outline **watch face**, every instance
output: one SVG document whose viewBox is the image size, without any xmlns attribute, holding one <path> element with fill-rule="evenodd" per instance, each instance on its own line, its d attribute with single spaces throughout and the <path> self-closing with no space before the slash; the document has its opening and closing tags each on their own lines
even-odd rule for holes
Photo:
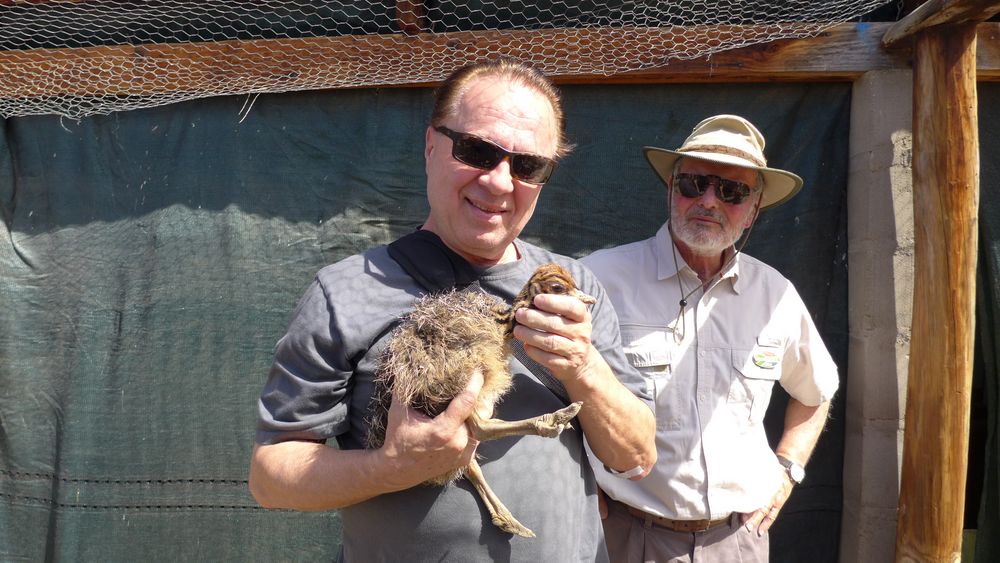
<svg viewBox="0 0 1000 563">
<path fill-rule="evenodd" d="M 804 468 L 800 465 L 790 460 L 779 456 L 779 461 L 786 470 L 791 480 L 797 484 L 801 483 L 804 478 L 805 474 Z"/>
<path fill-rule="evenodd" d="M 804 478 L 805 474 L 804 469 L 799 465 L 794 463 L 790 465 L 789 470 L 790 477 L 797 483 L 801 483 Z"/>
</svg>

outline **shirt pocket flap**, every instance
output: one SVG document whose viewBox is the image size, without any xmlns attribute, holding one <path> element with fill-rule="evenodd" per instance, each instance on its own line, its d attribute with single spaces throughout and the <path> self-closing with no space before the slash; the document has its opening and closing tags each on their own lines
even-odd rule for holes
<svg viewBox="0 0 1000 563">
<path fill-rule="evenodd" d="M 672 362 L 672 344 L 673 332 L 667 327 L 644 326 L 634 325 L 622 325 L 621 332 L 623 350 L 630 364 L 638 368 L 647 368 L 659 366 L 669 366 Z"/>
<path fill-rule="evenodd" d="M 753 350 L 732 350 L 732 366 L 744 377 L 750 379 L 777 381 L 781 378 L 781 357 L 776 349 L 769 347 L 758 347 Z"/>
<path fill-rule="evenodd" d="M 762 334 L 756 338 L 757 347 L 770 348 L 779 348 L 783 346 L 783 340 L 781 337 Z"/>
</svg>

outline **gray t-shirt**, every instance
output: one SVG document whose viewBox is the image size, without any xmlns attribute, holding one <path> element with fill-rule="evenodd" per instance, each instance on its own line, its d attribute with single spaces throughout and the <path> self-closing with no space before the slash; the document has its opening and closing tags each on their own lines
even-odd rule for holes
<svg viewBox="0 0 1000 563">
<path fill-rule="evenodd" d="M 468 482 L 463 479 L 443 487 L 422 486 L 379 496 L 341 510 L 343 528 L 342 561 L 355 562 L 397 561 L 516 562 L 607 561 L 597 506 L 596 484 L 582 444 L 582 433 L 576 424 L 557 438 L 513 437 L 481 443 L 477 450 L 486 480 L 516 518 L 538 535 L 530 540 L 501 532 L 491 523 L 488 512 Z M 260 399 L 257 442 L 267 444 L 296 439 L 323 440 L 334 438 L 342 449 L 363 448 L 374 373 L 389 330 L 425 291 L 387 254 L 387 247 L 377 247 L 322 269 L 298 305 L 286 335 L 279 341 L 269 377 Z M 609 300 L 592 274 L 577 262 L 518 240 L 521 260 L 485 269 L 478 281 L 482 289 L 510 303 L 538 265 L 554 261 L 569 269 L 583 291 L 598 298 L 592 308 L 593 342 L 622 382 L 642 399 L 650 401 L 643 378 L 627 362 L 621 350 L 617 319 Z M 515 339 L 515 355 L 509 360 L 515 384 L 497 407 L 497 418 L 515 420 L 555 411 L 567 404 L 561 386 L 544 368 L 527 358 Z"/>
</svg>

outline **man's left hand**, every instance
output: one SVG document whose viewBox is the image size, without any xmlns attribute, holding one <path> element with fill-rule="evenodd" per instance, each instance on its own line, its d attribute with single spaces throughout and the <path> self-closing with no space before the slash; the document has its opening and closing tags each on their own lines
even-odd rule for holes
<svg viewBox="0 0 1000 563">
<path fill-rule="evenodd" d="M 595 361 L 594 356 L 601 357 L 591 343 L 592 328 L 590 312 L 586 304 L 575 297 L 565 295 L 541 294 L 535 297 L 533 303 L 536 308 L 522 308 L 515 312 L 517 323 L 513 335 L 522 342 L 528 356 L 546 367 L 557 378 L 565 382 L 586 372 L 589 363 Z"/>
<path fill-rule="evenodd" d="M 772 498 L 768 504 L 752 513 L 742 515 L 742 520 L 744 525 L 748 531 L 753 532 L 756 530 L 757 536 L 762 536 L 773 524 L 792 491 L 794 484 L 785 471 L 782 468 L 782 485 Z"/>
<path fill-rule="evenodd" d="M 591 340 L 592 328 L 591 314 L 587 305 L 574 296 L 541 294 L 534 297 L 533 308 L 522 308 L 515 312 L 517 323 L 513 335 L 524 344 L 524 349 L 529 357 L 543 366 L 564 385 L 570 400 L 585 403 L 578 415 L 578 420 L 596 457 L 607 466 L 621 472 L 637 467 L 647 468 L 637 479 L 645 475 L 656 461 L 655 432 L 655 418 L 650 408 L 619 381 Z"/>
</svg>

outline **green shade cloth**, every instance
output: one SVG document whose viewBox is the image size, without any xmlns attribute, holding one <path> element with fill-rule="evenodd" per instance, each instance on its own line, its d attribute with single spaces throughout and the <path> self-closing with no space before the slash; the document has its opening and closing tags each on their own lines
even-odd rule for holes
<svg viewBox="0 0 1000 563">
<path fill-rule="evenodd" d="M 241 123 L 245 97 L 220 97 L 75 121 L 53 117 L 15 118 L 0 122 L 0 508 L 0 560 L 203 561 L 331 560 L 340 545 L 337 513 L 303 514 L 258 509 L 245 485 L 259 395 L 275 344 L 303 290 L 321 266 L 406 233 L 425 219 L 423 136 L 432 101 L 428 89 L 357 90 L 260 95 Z M 776 267 L 796 284 L 845 377 L 847 349 L 846 187 L 850 84 L 564 86 L 569 139 L 578 145 L 542 192 L 535 216 L 523 235 L 529 241 L 571 256 L 651 236 L 665 218 L 665 190 L 640 154 L 642 145 L 676 148 L 703 116 L 737 112 L 754 121 L 767 137 L 770 163 L 798 172 L 807 184 L 794 200 L 761 216 L 745 251 Z M 837 561 L 840 530 L 844 415 L 842 387 L 804 485 L 795 491 L 771 537 L 774 561 Z M 785 398 L 780 392 L 767 419 L 772 439 L 780 430 Z"/>
<path fill-rule="evenodd" d="M 976 347 L 972 415 L 970 434 L 970 465 L 968 491 L 981 491 L 981 498 L 966 498 L 966 505 L 978 509 L 978 523 L 974 526 L 967 515 L 966 528 L 976 528 L 974 562 L 981 563 L 997 561 L 1000 556 L 1000 307 L 1000 163 L 996 158 L 1000 149 L 1000 83 L 980 83 L 978 87 L 980 156 L 979 258 L 977 276 Z"/>
</svg>

